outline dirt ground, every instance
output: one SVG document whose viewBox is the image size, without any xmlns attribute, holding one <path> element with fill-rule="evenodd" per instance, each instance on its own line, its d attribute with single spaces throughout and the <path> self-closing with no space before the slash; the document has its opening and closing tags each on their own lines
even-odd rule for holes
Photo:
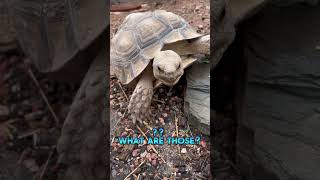
<svg viewBox="0 0 320 180">
<path fill-rule="evenodd" d="M 153 127 L 163 127 L 165 130 L 165 137 L 171 135 L 176 134 L 178 127 L 179 137 L 183 137 L 201 135 L 202 139 L 200 145 L 169 145 L 167 144 L 154 146 L 157 151 L 156 153 L 150 145 L 120 145 L 115 137 L 122 136 L 143 136 L 139 130 L 128 118 L 126 110 L 133 88 L 128 87 L 121 85 L 115 77 L 110 80 L 110 103 L 114 116 L 114 125 L 110 125 L 115 128 L 111 132 L 111 159 L 112 177 L 116 180 L 123 179 L 132 172 L 131 179 L 171 179 L 175 178 L 182 179 L 210 179 L 210 148 L 209 139 L 193 128 L 189 126 L 188 122 L 184 116 L 183 109 L 183 104 L 185 85 L 185 80 L 183 79 L 171 89 L 163 85 L 155 91 L 154 98 L 151 107 L 152 116 L 147 126 L 139 125 L 142 130 L 148 137 L 152 137 L 152 130 L 148 129 L 148 126 Z M 198 1 L 188 0 L 171 0 L 164 3 L 160 1 L 146 1 L 142 1 L 144 10 L 150 10 L 161 9 L 169 11 L 179 15 L 186 19 L 199 33 L 210 34 L 210 7 L 209 0 L 202 0 Z M 125 17 L 129 14 L 136 11 L 129 12 L 112 12 L 110 17 L 111 29 L 111 39 Z"/>
<path fill-rule="evenodd" d="M 62 175 L 57 163 L 57 155 L 55 148 L 60 132 L 60 128 L 56 123 L 43 97 L 40 93 L 40 89 L 43 91 L 51 107 L 59 120 L 61 126 L 69 110 L 73 97 L 79 86 L 80 85 L 69 83 L 62 83 L 48 78 L 43 74 L 39 73 L 23 56 L 16 54 L 0 54 L 0 149 L 0 180 L 31 180 L 35 178 L 39 178 L 40 174 L 44 172 L 43 179 L 52 180 L 56 179 Z M 35 81 L 39 82 L 40 88 L 36 86 Z M 31 78 L 30 72 L 34 75 L 35 79 Z"/>
</svg>

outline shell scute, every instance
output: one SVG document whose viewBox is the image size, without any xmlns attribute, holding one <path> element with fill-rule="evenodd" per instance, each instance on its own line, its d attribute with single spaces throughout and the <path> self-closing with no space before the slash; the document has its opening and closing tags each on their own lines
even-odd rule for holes
<svg viewBox="0 0 320 180">
<path fill-rule="evenodd" d="M 161 50 L 165 44 L 187 39 L 190 39 L 202 36 L 192 29 L 190 25 L 181 17 L 173 13 L 162 10 L 157 10 L 153 12 L 133 13 L 127 16 L 116 34 L 111 41 L 111 68 L 120 81 L 124 84 L 128 84 L 140 74 L 154 57 L 155 53 Z"/>
</svg>

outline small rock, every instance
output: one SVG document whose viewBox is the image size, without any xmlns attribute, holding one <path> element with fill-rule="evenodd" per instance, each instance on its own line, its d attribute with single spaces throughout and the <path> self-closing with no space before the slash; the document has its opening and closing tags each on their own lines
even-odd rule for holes
<svg viewBox="0 0 320 180">
<path fill-rule="evenodd" d="M 166 113 L 161 114 L 164 116 L 162 117 L 166 117 L 165 118 L 169 115 Z"/>
<path fill-rule="evenodd" d="M 138 155 L 140 151 L 140 149 L 135 149 L 135 151 L 134 149 L 132 153 L 133 157 L 139 156 Z"/>
<path fill-rule="evenodd" d="M 165 124 L 166 123 L 170 123 L 172 120 L 173 119 L 169 116 L 166 116 L 164 119 Z"/>
<path fill-rule="evenodd" d="M 145 151 L 144 152 L 140 154 L 140 156 L 141 158 L 146 157 L 146 156 L 148 153 L 149 152 Z"/>
<path fill-rule="evenodd" d="M 165 125 L 165 123 L 164 119 L 160 117 L 159 120 L 159 122 L 163 125 Z"/>
<path fill-rule="evenodd" d="M 151 154 L 149 153 L 147 153 L 145 157 L 146 157 L 146 160 L 147 158 L 150 162 L 152 159 L 151 158 Z"/>
<path fill-rule="evenodd" d="M 200 145 L 205 148 L 207 147 L 206 142 L 202 140 L 201 142 L 200 140 Z"/>
<path fill-rule="evenodd" d="M 151 159 L 157 159 L 157 154 L 156 153 L 152 153 L 151 155 Z"/>
<path fill-rule="evenodd" d="M 181 151 L 181 153 L 185 154 L 186 152 L 187 154 L 187 149 L 186 148 L 182 148 Z"/>
<path fill-rule="evenodd" d="M 43 116 L 44 112 L 42 111 L 37 111 L 35 112 L 29 113 L 25 115 L 24 116 L 24 117 L 26 121 L 37 120 L 41 118 Z"/>
<path fill-rule="evenodd" d="M 121 135 L 121 137 L 126 137 L 128 133 L 127 132 L 123 132 Z"/>
<path fill-rule="evenodd" d="M 114 178 L 117 174 L 117 172 L 114 168 L 112 171 L 112 175 Z"/>
<path fill-rule="evenodd" d="M 122 108 L 124 107 L 124 103 L 119 103 L 119 107 Z"/>
<path fill-rule="evenodd" d="M 23 165 L 32 172 L 37 172 L 39 169 L 39 167 L 34 159 L 27 159 L 23 161 Z"/>
<path fill-rule="evenodd" d="M 18 92 L 22 89 L 21 88 L 20 84 L 14 84 L 11 88 L 11 92 L 13 93 L 17 93 Z"/>
<path fill-rule="evenodd" d="M 0 105 L 0 120 L 4 120 L 7 119 L 10 113 L 10 111 L 8 107 L 3 105 Z"/>
<path fill-rule="evenodd" d="M 140 164 L 138 159 L 137 158 L 134 162 L 134 165 L 137 166 Z"/>
<path fill-rule="evenodd" d="M 157 164 L 157 160 L 153 159 L 155 160 L 152 160 L 151 164 L 154 166 L 158 165 Z"/>
</svg>

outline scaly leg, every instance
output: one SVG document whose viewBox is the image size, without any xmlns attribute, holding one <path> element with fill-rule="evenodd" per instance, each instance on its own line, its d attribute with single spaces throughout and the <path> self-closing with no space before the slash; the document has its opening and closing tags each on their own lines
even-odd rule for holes
<svg viewBox="0 0 320 180">
<path fill-rule="evenodd" d="M 131 117 L 133 121 L 133 123 L 136 123 L 137 119 L 141 124 L 143 122 L 142 121 L 149 117 L 149 110 L 151 103 L 153 95 L 153 83 L 154 77 L 153 75 L 151 66 L 148 66 L 143 73 L 137 84 L 135 89 L 130 99 L 130 101 L 128 107 L 128 111 L 131 115 Z"/>
</svg>

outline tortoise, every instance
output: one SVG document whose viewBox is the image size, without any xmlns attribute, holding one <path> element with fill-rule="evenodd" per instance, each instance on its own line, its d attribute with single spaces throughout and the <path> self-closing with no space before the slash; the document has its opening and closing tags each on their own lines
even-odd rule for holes
<svg viewBox="0 0 320 180">
<path fill-rule="evenodd" d="M 140 13 L 132 13 L 125 18 L 119 29 L 111 41 L 110 59 L 111 65 L 111 73 L 117 77 L 121 83 L 126 84 L 134 83 L 136 86 L 129 103 L 128 109 L 134 124 L 137 120 L 141 123 L 144 119 L 148 117 L 148 110 L 151 103 L 154 89 L 163 83 L 168 86 L 172 86 L 176 84 L 184 73 L 184 69 L 197 60 L 192 54 L 209 54 L 210 48 L 210 35 L 203 35 L 198 33 L 191 27 L 187 21 L 180 16 L 164 10 L 156 10 Z"/>
</svg>

